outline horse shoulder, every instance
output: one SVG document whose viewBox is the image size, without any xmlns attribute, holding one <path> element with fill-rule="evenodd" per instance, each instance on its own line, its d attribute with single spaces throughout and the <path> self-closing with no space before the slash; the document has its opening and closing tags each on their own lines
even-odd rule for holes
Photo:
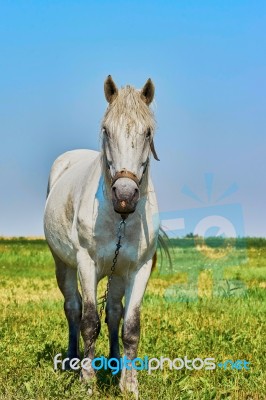
<svg viewBox="0 0 266 400">
<path fill-rule="evenodd" d="M 91 181 L 95 180 L 94 171 L 100 164 L 100 152 L 85 150 L 75 150 L 61 155 L 54 163 L 52 167 L 50 185 L 46 202 L 44 217 L 44 228 L 46 237 L 50 246 L 60 258 L 69 260 L 70 264 L 74 264 L 76 251 L 79 246 L 78 234 L 76 224 L 82 197 L 87 186 L 91 187 Z M 87 210 L 92 209 L 92 205 L 88 201 Z"/>
</svg>

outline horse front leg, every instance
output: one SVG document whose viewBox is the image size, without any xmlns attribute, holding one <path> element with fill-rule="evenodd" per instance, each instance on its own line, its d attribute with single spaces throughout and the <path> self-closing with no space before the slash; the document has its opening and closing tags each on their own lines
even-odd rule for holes
<svg viewBox="0 0 266 400">
<path fill-rule="evenodd" d="M 96 266 L 86 251 L 78 253 L 78 274 L 82 291 L 82 304 L 81 333 L 84 343 L 84 357 L 82 363 L 81 375 L 80 376 L 82 381 L 94 384 L 95 382 L 95 372 L 91 364 L 91 363 L 94 358 L 95 346 L 95 342 L 99 334 L 101 325 L 97 310 L 97 283 Z"/>
<path fill-rule="evenodd" d="M 106 321 L 108 326 L 110 350 L 109 351 L 109 358 L 113 358 L 120 359 L 119 338 L 118 333 L 119 329 L 119 325 L 123 314 L 123 309 L 122 300 L 125 290 L 125 286 L 123 278 L 119 276 L 113 276 L 110 286 L 106 308 Z"/>
<path fill-rule="evenodd" d="M 145 264 L 136 272 L 131 274 L 126 285 L 125 298 L 125 310 L 124 321 L 122 329 L 122 339 L 124 347 L 124 356 L 126 356 L 128 360 L 132 360 L 137 357 L 137 352 L 140 334 L 140 308 L 142 300 L 151 271 L 152 263 L 152 259 Z M 138 388 L 137 371 L 134 369 L 128 369 L 124 367 L 122 371 L 119 385 L 122 392 L 131 392 L 134 394 L 136 399 L 138 399 Z M 128 364 L 129 368 L 132 367 L 130 361 Z"/>
</svg>

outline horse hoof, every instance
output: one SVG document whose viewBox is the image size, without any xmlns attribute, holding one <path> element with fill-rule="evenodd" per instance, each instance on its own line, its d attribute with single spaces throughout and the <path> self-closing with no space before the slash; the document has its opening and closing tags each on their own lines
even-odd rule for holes
<svg viewBox="0 0 266 400">
<path fill-rule="evenodd" d="M 139 396 L 138 388 L 137 371 L 133 370 L 129 370 L 129 371 L 122 370 L 121 378 L 120 381 L 119 386 L 122 393 L 132 393 L 132 394 L 136 400 L 138 400 Z"/>
<path fill-rule="evenodd" d="M 94 374 L 86 375 L 84 376 L 81 371 L 80 375 L 79 380 L 84 383 L 86 384 L 87 383 L 92 382 L 96 382 L 97 378 L 96 380 L 95 372 Z"/>
<path fill-rule="evenodd" d="M 85 386 L 87 391 L 87 395 L 90 396 L 91 396 L 97 393 L 97 379 L 95 375 L 95 374 L 94 370 L 93 373 L 86 371 L 86 375 L 81 371 L 79 379 Z"/>
<path fill-rule="evenodd" d="M 134 388 L 134 390 L 131 386 L 130 388 L 122 386 L 123 385 L 119 384 L 120 389 L 123 394 L 127 394 L 131 393 L 134 397 L 135 400 L 138 400 L 139 398 L 139 393 L 137 388 Z"/>
</svg>

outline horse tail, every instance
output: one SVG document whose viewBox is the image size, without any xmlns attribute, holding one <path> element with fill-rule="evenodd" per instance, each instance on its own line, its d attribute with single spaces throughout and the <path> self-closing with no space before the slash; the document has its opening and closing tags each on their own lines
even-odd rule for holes
<svg viewBox="0 0 266 400">
<path fill-rule="evenodd" d="M 156 268 L 157 262 L 157 251 L 156 251 L 153 256 L 152 261 L 152 271 Z"/>
<path fill-rule="evenodd" d="M 152 259 L 152 271 L 155 269 L 157 264 L 158 258 L 157 254 L 159 249 L 160 255 L 160 270 L 162 270 L 162 267 L 164 263 L 165 258 L 167 259 L 168 263 L 169 270 L 172 271 L 173 269 L 173 265 L 172 258 L 170 250 L 171 244 L 170 240 L 168 236 L 162 227 L 160 225 L 159 232 L 157 249 Z"/>
</svg>

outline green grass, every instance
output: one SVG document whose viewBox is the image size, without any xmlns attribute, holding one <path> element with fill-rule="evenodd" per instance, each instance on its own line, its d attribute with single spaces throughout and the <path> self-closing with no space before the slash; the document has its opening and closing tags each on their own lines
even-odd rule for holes
<svg viewBox="0 0 266 400">
<path fill-rule="evenodd" d="M 171 370 L 166 367 L 149 375 L 146 370 L 139 372 L 140 399 L 180 399 L 184 400 L 235 399 L 257 400 L 266 398 L 265 354 L 266 268 L 266 240 L 250 238 L 240 239 L 236 242 L 219 243 L 213 239 L 206 244 L 200 243 L 191 238 L 172 240 L 173 268 L 171 272 L 167 265 L 160 265 L 150 279 L 143 303 L 141 318 L 142 324 L 139 356 L 181 358 L 187 355 L 190 359 L 212 357 L 218 362 L 228 360 L 246 360 L 250 362 L 250 371 L 217 368 L 213 371 L 197 370 Z M 0 399 L 30 399 L 34 400 L 65 399 L 82 400 L 87 397 L 85 387 L 80 383 L 78 373 L 53 371 L 53 357 L 58 353 L 66 354 L 67 338 L 67 325 L 64 314 L 62 297 L 55 280 L 53 262 L 46 244 L 41 240 L 20 239 L 0 240 L 0 347 L 1 361 L 0 384 Z M 122 396 L 117 386 L 117 379 L 108 371 L 100 371 L 98 378 L 98 391 L 92 399 L 127 399 L 131 396 Z M 102 322 L 102 332 L 97 341 L 96 356 L 108 355 L 107 325 Z M 105 288 L 101 283 L 100 292 Z"/>
</svg>

